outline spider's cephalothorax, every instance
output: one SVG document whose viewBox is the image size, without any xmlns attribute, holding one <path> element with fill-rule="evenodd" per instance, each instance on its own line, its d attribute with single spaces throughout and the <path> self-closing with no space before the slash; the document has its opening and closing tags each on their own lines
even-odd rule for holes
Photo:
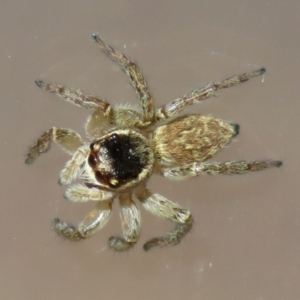
<svg viewBox="0 0 300 300">
<path fill-rule="evenodd" d="M 214 95 L 216 91 L 233 86 L 265 73 L 264 68 L 228 78 L 224 80 L 211 83 L 165 105 L 155 108 L 152 96 L 141 72 L 136 64 L 104 42 L 97 34 L 92 34 L 93 38 L 103 52 L 119 64 L 128 76 L 141 104 L 139 109 L 122 106 L 113 107 L 103 99 L 92 95 L 85 95 L 80 91 L 59 84 L 36 81 L 37 86 L 49 91 L 78 106 L 92 110 L 85 127 L 90 143 L 83 142 L 79 134 L 69 129 L 53 127 L 43 133 L 40 137 L 30 148 L 25 163 L 32 164 L 38 156 L 48 150 L 52 141 L 59 145 L 72 156 L 60 174 L 59 183 L 67 185 L 78 179 L 81 183 L 74 184 L 65 191 L 65 198 L 75 202 L 96 201 L 96 206 L 76 228 L 58 219 L 53 220 L 53 228 L 58 234 L 71 240 L 80 240 L 89 236 L 103 227 L 109 219 L 113 200 L 118 197 L 120 205 L 120 215 L 122 222 L 123 236 L 113 236 L 109 238 L 109 246 L 118 251 L 123 251 L 133 246 L 139 238 L 141 225 L 140 213 L 134 201 L 140 201 L 143 207 L 155 215 L 173 221 L 176 225 L 174 229 L 165 235 L 150 240 L 144 244 L 144 249 L 148 250 L 154 246 L 177 245 L 191 228 L 193 221 L 190 212 L 160 195 L 149 191 L 146 187 L 147 180 L 153 172 L 170 179 L 181 180 L 205 174 L 241 174 L 251 171 L 257 171 L 272 167 L 279 167 L 282 163 L 276 160 L 215 162 L 207 161 L 227 145 L 239 132 L 239 125 L 222 120 L 209 115 L 198 114 L 177 116 L 186 106 L 198 103 Z M 166 121 L 164 125 L 156 126 L 160 121 Z"/>
<path fill-rule="evenodd" d="M 88 157 L 88 164 L 93 169 L 95 177 L 102 189 L 103 188 L 114 190 L 118 189 L 123 190 L 132 187 L 148 178 L 151 173 L 153 168 L 154 158 L 153 152 L 148 140 L 141 134 L 136 131 L 129 129 L 118 129 L 120 130 L 115 130 L 95 141 L 90 145 L 90 153 Z"/>
</svg>

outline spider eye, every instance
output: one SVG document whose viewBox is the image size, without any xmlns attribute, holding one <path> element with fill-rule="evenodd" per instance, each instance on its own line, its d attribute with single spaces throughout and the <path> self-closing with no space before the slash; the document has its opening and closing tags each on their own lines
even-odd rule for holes
<svg viewBox="0 0 300 300">
<path fill-rule="evenodd" d="M 97 156 L 93 153 L 91 153 L 88 158 L 88 161 L 89 165 L 91 168 L 95 168 L 97 165 L 99 161 L 98 160 Z"/>
</svg>

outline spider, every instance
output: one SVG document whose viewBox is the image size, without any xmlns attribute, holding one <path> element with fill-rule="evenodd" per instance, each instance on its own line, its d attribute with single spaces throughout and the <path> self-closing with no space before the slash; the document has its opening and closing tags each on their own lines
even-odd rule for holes
<svg viewBox="0 0 300 300">
<path fill-rule="evenodd" d="M 123 54 L 116 51 L 102 40 L 98 34 L 92 34 L 92 38 L 104 53 L 119 65 L 129 78 L 139 100 L 139 108 L 122 105 L 113 107 L 104 99 L 91 95 L 85 95 L 80 91 L 59 84 L 45 82 L 41 80 L 35 81 L 36 85 L 44 90 L 52 92 L 75 105 L 91 110 L 93 114 L 87 119 L 85 130 L 90 143 L 84 142 L 78 133 L 70 129 L 53 127 L 44 132 L 30 148 L 25 162 L 30 165 L 43 153 L 47 151 L 53 141 L 72 156 L 60 173 L 59 184 L 68 185 L 77 179 L 81 182 L 70 186 L 65 193 L 65 198 L 74 202 L 96 201 L 96 206 L 77 227 L 64 222 L 57 218 L 53 222 L 52 227 L 60 235 L 71 240 L 79 240 L 87 238 L 105 226 L 111 215 L 112 203 L 115 198 L 119 199 L 123 236 L 110 236 L 108 241 L 109 247 L 117 251 L 123 251 L 132 247 L 139 240 L 141 225 L 141 216 L 135 202 L 139 201 L 145 209 L 155 215 L 174 222 L 175 228 L 163 236 L 151 239 L 144 244 L 143 248 L 147 251 L 153 247 L 178 244 L 191 229 L 193 222 L 192 214 L 186 209 L 156 193 L 152 193 L 146 186 L 149 177 L 154 173 L 172 180 L 182 180 L 205 174 L 211 175 L 220 174 L 238 174 L 281 166 L 283 162 L 275 160 L 212 162 L 208 161 L 230 142 L 239 132 L 239 125 L 209 115 L 193 114 L 178 116 L 186 107 L 200 102 L 214 95 L 219 90 L 233 86 L 265 73 L 265 67 L 250 72 L 230 77 L 224 80 L 210 83 L 203 87 L 192 91 L 186 95 L 160 107 L 156 108 L 147 84 L 138 66 Z M 164 121 L 161 125 L 154 126 Z"/>
</svg>

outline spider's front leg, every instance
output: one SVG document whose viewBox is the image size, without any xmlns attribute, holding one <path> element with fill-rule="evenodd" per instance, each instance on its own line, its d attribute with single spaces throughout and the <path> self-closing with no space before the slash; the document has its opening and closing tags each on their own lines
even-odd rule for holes
<svg viewBox="0 0 300 300">
<path fill-rule="evenodd" d="M 133 200 L 131 199 L 132 195 L 130 194 L 123 194 L 119 196 L 120 205 L 121 209 L 120 214 L 122 225 L 123 233 L 123 237 L 113 236 L 109 238 L 109 247 L 117 251 L 124 251 L 132 247 L 137 241 L 140 235 L 141 221 L 140 213 Z"/>
<path fill-rule="evenodd" d="M 265 68 L 261 68 L 256 70 L 242 74 L 230 77 L 221 81 L 210 83 L 203 87 L 198 89 L 196 89 L 181 98 L 177 98 L 172 102 L 167 104 L 162 107 L 157 109 L 155 113 L 155 120 L 160 121 L 168 119 L 174 117 L 186 107 L 207 99 L 213 96 L 219 90 L 231 87 L 247 81 L 252 78 L 261 75 L 265 73 L 266 69 Z"/>
<path fill-rule="evenodd" d="M 154 238 L 145 243 L 143 247 L 145 251 L 147 251 L 156 246 L 162 247 L 168 245 L 175 245 L 179 243 L 185 235 L 189 232 L 191 228 L 193 223 L 193 219 L 191 213 L 187 210 L 183 208 L 162 196 L 158 194 L 153 194 L 147 189 L 143 188 L 143 190 L 140 190 L 137 196 L 143 205 L 145 209 L 155 215 L 174 222 L 176 225 L 175 229 L 169 232 L 164 236 Z"/>
<path fill-rule="evenodd" d="M 79 147 L 83 145 L 82 139 L 79 134 L 72 130 L 64 128 L 58 128 L 54 127 L 49 129 L 42 134 L 38 139 L 30 148 L 25 159 L 25 163 L 31 164 L 43 153 L 49 150 L 52 142 L 58 144 L 64 150 L 69 154 L 73 154 Z"/>
</svg>

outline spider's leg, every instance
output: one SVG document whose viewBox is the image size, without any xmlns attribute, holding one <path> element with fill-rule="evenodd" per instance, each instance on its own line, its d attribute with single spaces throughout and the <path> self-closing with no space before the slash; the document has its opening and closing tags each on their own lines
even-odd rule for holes
<svg viewBox="0 0 300 300">
<path fill-rule="evenodd" d="M 82 107 L 88 109 L 96 109 L 101 111 L 103 115 L 107 117 L 110 116 L 112 109 L 109 103 L 102 99 L 92 95 L 84 95 L 80 90 L 76 90 L 59 84 L 53 83 L 48 83 L 41 80 L 36 80 L 35 82 L 37 86 L 47 91 L 52 92 L 67 101 L 77 106 Z"/>
<path fill-rule="evenodd" d="M 86 133 L 92 140 L 97 138 L 98 137 L 103 135 L 103 130 L 109 126 L 112 118 L 104 116 L 101 110 L 97 109 L 95 109 L 92 114 L 93 115 L 89 116 L 87 120 L 85 125 L 85 129 Z"/>
<path fill-rule="evenodd" d="M 231 174 L 242 174 L 253 171 L 258 171 L 274 167 L 279 167 L 282 165 L 282 161 L 273 160 L 266 160 L 262 161 L 231 161 L 222 163 L 216 162 L 203 162 L 199 163 L 197 162 L 182 166 L 178 167 L 165 168 L 161 170 L 163 176 L 169 179 L 176 180 L 181 180 L 205 174 L 209 175 L 224 174 L 230 175 Z"/>
<path fill-rule="evenodd" d="M 63 169 L 60 173 L 59 180 L 60 185 L 65 185 L 69 184 L 81 175 L 84 168 L 85 162 L 89 152 L 89 148 L 88 145 L 83 145 L 82 147 L 78 148 L 78 150 L 73 154 L 72 158 L 68 161 Z"/>
<path fill-rule="evenodd" d="M 210 83 L 203 87 L 198 89 L 196 89 L 181 98 L 178 98 L 168 104 L 165 105 L 160 108 L 156 109 L 155 116 L 155 120 L 158 121 L 165 120 L 173 117 L 183 110 L 186 106 L 192 105 L 209 98 L 214 95 L 216 91 L 234 86 L 241 83 L 245 82 L 254 77 L 261 75 L 265 73 L 265 68 L 262 68 L 246 73 L 234 76 L 221 81 Z"/>
<path fill-rule="evenodd" d="M 182 239 L 190 230 L 192 226 L 193 222 L 192 216 L 190 212 L 169 200 L 158 194 L 153 194 L 147 189 L 143 189 L 143 191 L 139 193 L 138 198 L 146 209 L 153 214 L 162 218 L 173 221 L 176 225 L 175 229 L 169 232 L 164 236 L 154 238 L 145 243 L 143 247 L 146 252 L 153 247 L 157 246 L 161 247 L 167 245 L 175 245 L 179 243 Z"/>
<path fill-rule="evenodd" d="M 59 235 L 71 240 L 75 241 L 83 239 L 93 234 L 105 226 L 109 219 L 111 214 L 111 201 L 102 201 L 97 203 L 96 207 L 91 211 L 79 225 L 76 229 L 76 227 L 64 222 L 57 218 L 53 220 L 52 227 Z"/>
<path fill-rule="evenodd" d="M 30 148 L 27 154 L 25 161 L 28 165 L 32 163 L 43 153 L 49 150 L 52 142 L 54 142 L 60 146 L 69 154 L 73 154 L 79 147 L 83 145 L 82 139 L 79 134 L 72 130 L 65 128 L 59 128 L 53 127 L 43 133 L 38 139 Z"/>
<path fill-rule="evenodd" d="M 109 239 L 109 247 L 117 251 L 124 251 L 132 247 L 137 241 L 140 235 L 141 221 L 140 213 L 134 202 L 131 198 L 132 194 L 124 194 L 119 196 L 120 204 L 121 208 L 120 215 L 122 223 L 123 237 L 115 236 L 111 236 Z"/>
<path fill-rule="evenodd" d="M 79 202 L 94 201 L 105 201 L 113 198 L 116 195 L 113 193 L 108 191 L 104 191 L 97 187 L 89 187 L 83 184 L 75 184 L 67 189 L 64 195 L 64 197 L 68 200 L 75 202 Z"/>
<path fill-rule="evenodd" d="M 154 105 L 153 100 L 146 82 L 138 66 L 123 54 L 115 51 L 111 46 L 106 44 L 99 36 L 100 35 L 93 33 L 92 37 L 96 43 L 100 46 L 101 50 L 106 54 L 113 60 L 117 62 L 128 76 L 132 85 L 135 90 L 137 94 L 142 108 L 143 114 L 143 120 L 144 126 L 148 126 L 148 125 L 152 124 L 153 119 L 154 115 Z"/>
</svg>

